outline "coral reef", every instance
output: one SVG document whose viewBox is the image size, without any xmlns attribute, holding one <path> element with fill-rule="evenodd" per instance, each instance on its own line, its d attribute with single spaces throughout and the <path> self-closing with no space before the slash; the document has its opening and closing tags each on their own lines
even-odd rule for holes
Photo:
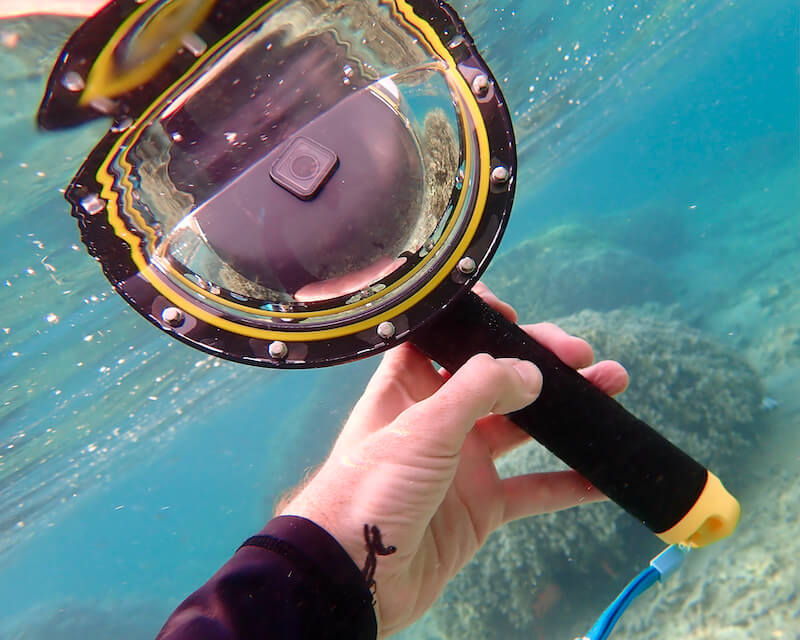
<svg viewBox="0 0 800 640">
<path fill-rule="evenodd" d="M 681 571 L 653 593 L 643 597 L 622 619 L 615 633 L 621 638 L 636 638 L 640 640 L 658 640 L 665 637 L 664 629 L 670 628 L 669 636 L 689 640 L 745 640 L 773 638 L 784 640 L 800 640 L 800 601 L 797 586 L 800 582 L 800 566 L 797 562 L 800 544 L 797 534 L 800 522 L 796 506 L 800 490 L 795 473 L 783 472 L 773 474 L 760 493 L 751 500 L 744 499 L 744 516 L 738 532 L 731 538 L 710 549 L 691 554 Z M 767 536 L 764 530 L 765 523 L 770 523 Z"/>
<path fill-rule="evenodd" d="M 531 518 L 509 524 L 491 536 L 482 550 L 452 583 L 434 609 L 434 622 L 447 638 L 530 638 L 534 632 L 545 638 L 562 636 L 565 625 L 576 624 L 578 632 L 605 606 L 608 595 L 658 550 L 659 541 L 614 504 L 604 503 Z M 619 310 L 605 313 L 586 310 L 557 322 L 566 329 L 589 340 L 598 358 L 620 359 L 632 375 L 630 387 L 620 398 L 625 406 L 716 472 L 735 489 L 740 456 L 755 436 L 754 419 L 760 415 L 761 391 L 757 376 L 746 362 L 692 329 L 669 317 L 667 310 L 654 305 L 646 309 Z M 552 469 L 564 466 L 535 442 L 510 453 L 497 463 L 502 476 Z"/>
<path fill-rule="evenodd" d="M 713 335 L 743 354 L 766 379 L 775 375 L 796 375 L 800 364 L 800 238 L 797 222 L 798 199 L 796 162 L 767 169 L 761 183 L 751 183 L 729 203 L 723 199 L 714 215 L 706 216 L 701 236 L 695 239 L 696 247 L 676 266 L 686 273 L 704 273 L 702 277 L 688 278 L 681 303 L 689 323 Z"/>
<path fill-rule="evenodd" d="M 727 330 L 728 338 L 732 345 L 746 355 L 758 368 L 765 377 L 797 371 L 800 366 L 800 280 L 797 275 L 800 262 L 794 257 L 800 255 L 800 247 L 793 247 L 792 263 L 786 260 L 781 269 L 772 269 L 768 276 L 746 287 L 732 288 L 735 292 L 725 304 L 710 310 L 701 320 L 711 330 L 721 333 Z"/>
<path fill-rule="evenodd" d="M 742 519 L 736 532 L 728 539 L 690 554 L 680 571 L 661 586 L 651 590 L 623 617 L 615 634 L 645 640 L 654 640 L 665 637 L 663 629 L 671 629 L 670 636 L 694 640 L 748 640 L 755 639 L 800 640 L 800 605 L 799 601 L 800 567 L 796 560 L 800 553 L 800 538 L 797 534 L 800 523 L 797 507 L 800 490 L 797 469 L 800 447 L 800 399 L 797 395 L 796 372 L 774 389 L 783 401 L 760 421 L 763 435 L 752 457 L 738 471 L 744 477 L 745 489 L 737 494 L 742 504 Z"/>
<path fill-rule="evenodd" d="M 516 307 L 521 318 L 531 321 L 548 320 L 585 309 L 603 311 L 652 301 L 667 304 L 673 301 L 676 285 L 655 263 L 606 242 L 585 228 L 577 225 L 563 225 L 528 240 L 495 258 L 484 279 L 493 290 Z"/>
<path fill-rule="evenodd" d="M 754 435 L 753 422 L 759 415 L 763 394 L 758 375 L 748 363 L 734 352 L 721 346 L 701 332 L 690 328 L 670 316 L 669 311 L 655 304 L 640 310 L 618 310 L 603 314 L 587 311 L 556 321 L 564 329 L 585 339 L 593 346 L 597 360 L 611 358 L 618 360 L 628 369 L 631 377 L 630 385 L 620 399 L 626 407 L 709 466 L 722 472 L 731 461 L 738 458 L 738 448 L 743 442 L 741 436 Z"/>
</svg>

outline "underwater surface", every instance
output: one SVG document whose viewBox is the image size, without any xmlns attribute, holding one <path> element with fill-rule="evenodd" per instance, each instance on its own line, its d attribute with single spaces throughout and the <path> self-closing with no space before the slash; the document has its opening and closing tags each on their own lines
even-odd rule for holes
<svg viewBox="0 0 800 640">
<path fill-rule="evenodd" d="M 485 280 L 529 322 L 551 320 L 592 341 L 598 356 L 618 359 L 631 371 L 631 387 L 619 399 L 713 470 L 742 502 L 743 517 L 735 536 L 690 555 L 680 573 L 643 596 L 622 619 L 616 638 L 800 639 L 798 504 L 800 497 L 800 123 L 798 5 L 788 0 L 682 2 L 677 0 L 502 2 L 455 2 L 499 82 L 512 112 L 519 149 L 520 179 L 510 226 Z M 170 340 L 126 306 L 82 247 L 62 191 L 108 123 L 57 133 L 37 133 L 33 121 L 47 74 L 76 20 L 39 17 L 0 21 L 0 577 L 0 639 L 152 638 L 172 609 L 268 519 L 275 500 L 323 457 L 377 361 L 368 360 L 331 370 L 276 372 L 223 362 Z M 495 534 L 422 621 L 401 635 L 405 638 L 573 638 L 583 634 L 618 591 L 660 548 L 659 540 L 612 504 L 599 504 L 510 524 Z M 499 465 L 504 473 L 557 468 L 559 463 L 533 443 L 508 456 Z"/>
</svg>

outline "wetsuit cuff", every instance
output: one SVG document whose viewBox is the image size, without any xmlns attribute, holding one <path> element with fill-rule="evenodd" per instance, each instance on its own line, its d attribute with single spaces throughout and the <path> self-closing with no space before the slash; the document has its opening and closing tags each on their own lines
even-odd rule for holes
<svg viewBox="0 0 800 640">
<path fill-rule="evenodd" d="M 363 577 L 361 571 L 338 541 L 324 529 L 309 519 L 297 516 L 279 516 L 268 522 L 259 534 L 248 539 L 240 548 L 259 547 L 283 557 L 294 567 L 306 574 L 307 579 L 316 584 L 321 593 L 327 594 L 328 603 L 319 603 L 330 612 L 332 624 L 341 625 L 342 620 L 350 620 L 354 633 L 348 637 L 363 639 L 374 639 L 377 635 L 377 624 L 373 603 L 373 595 Z"/>
</svg>

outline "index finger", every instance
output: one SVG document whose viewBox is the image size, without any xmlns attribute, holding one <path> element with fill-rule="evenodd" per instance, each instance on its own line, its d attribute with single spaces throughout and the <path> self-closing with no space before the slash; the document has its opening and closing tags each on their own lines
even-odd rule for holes
<svg viewBox="0 0 800 640">
<path fill-rule="evenodd" d="M 575 369 L 585 368 L 592 364 L 594 356 L 592 347 L 583 339 L 569 334 L 558 326 L 548 322 L 520 326 L 528 335 L 555 354 L 566 364 Z"/>
<path fill-rule="evenodd" d="M 509 304 L 499 299 L 484 282 L 480 281 L 473 286 L 472 291 L 480 297 L 487 304 L 496 311 L 502 314 L 508 320 L 513 323 L 517 322 L 518 316 L 514 308 Z"/>
<path fill-rule="evenodd" d="M 562 471 L 535 473 L 507 478 L 502 481 L 505 504 L 503 522 L 505 523 L 522 518 L 561 510 L 606 499 L 608 498 L 575 470 Z"/>
</svg>

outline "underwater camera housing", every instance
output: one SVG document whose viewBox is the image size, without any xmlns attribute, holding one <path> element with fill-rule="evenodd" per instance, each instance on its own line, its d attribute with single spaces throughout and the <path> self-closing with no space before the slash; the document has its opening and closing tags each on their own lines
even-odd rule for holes
<svg viewBox="0 0 800 640">
<path fill-rule="evenodd" d="M 476 353 L 530 359 L 543 371 L 544 385 L 537 402 L 510 416 L 521 427 L 664 540 L 702 546 L 729 534 L 738 522 L 739 506 L 714 475 L 611 399 L 469 291 L 486 268 L 508 222 L 517 176 L 512 121 L 499 87 L 456 12 L 439 0 L 287 0 L 280 2 L 217 0 L 115 0 L 81 26 L 67 43 L 51 75 L 37 119 L 43 129 L 73 126 L 97 117 L 111 117 L 114 123 L 65 191 L 89 253 L 98 258 L 115 290 L 152 324 L 194 348 L 231 360 L 265 367 L 300 368 L 330 365 L 375 354 L 407 339 L 451 372 Z"/>
<path fill-rule="evenodd" d="M 455 12 L 442 6 L 352 1 L 333 5 L 297 0 L 278 4 L 164 2 L 150 1 L 134 7 L 115 1 L 76 31 L 52 75 L 39 115 L 42 128 L 70 126 L 81 120 L 110 114 L 116 122 L 67 190 L 89 251 L 98 257 L 114 286 L 143 316 L 186 343 L 215 355 L 260 366 L 300 368 L 333 364 L 376 353 L 407 337 L 479 278 L 500 240 L 513 200 L 516 162 L 511 121 L 498 88 Z M 149 50 L 145 44 L 165 41 L 150 29 L 167 28 L 182 35 L 170 60 L 162 60 L 163 46 Z M 168 3 L 175 21 L 195 16 L 189 6 L 209 11 L 202 22 L 178 23 L 161 15 Z M 151 69 L 147 84 L 138 75 L 143 67 Z M 102 94 L 109 85 L 118 93 Z"/>
</svg>

